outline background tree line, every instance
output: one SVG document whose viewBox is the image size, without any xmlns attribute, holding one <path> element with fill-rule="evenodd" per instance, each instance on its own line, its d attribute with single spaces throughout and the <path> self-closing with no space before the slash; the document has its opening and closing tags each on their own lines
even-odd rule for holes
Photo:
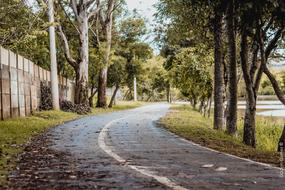
<svg viewBox="0 0 285 190">
<path fill-rule="evenodd" d="M 278 81 L 268 68 L 268 63 L 270 59 L 280 55 L 280 50 L 278 55 L 278 51 L 284 47 L 285 5 L 283 1 L 279 0 L 228 0 L 210 1 L 180 0 L 176 1 L 166 0 L 160 0 L 157 6 L 158 11 L 156 16 L 159 24 L 156 29 L 158 40 L 162 49 L 162 53 L 167 59 L 166 63 L 168 70 L 171 64 L 178 72 L 174 75 L 172 84 L 179 88 L 183 94 L 191 100 L 196 106 L 197 97 L 203 97 L 199 89 L 195 91 L 195 88 L 202 89 L 199 85 L 206 86 L 208 80 L 193 81 L 192 77 L 197 80 L 202 75 L 195 76 L 203 67 L 212 70 L 205 75 L 211 78 L 214 82 L 209 82 L 213 87 L 214 111 L 214 129 L 221 130 L 225 128 L 227 133 L 231 135 L 235 135 L 237 130 L 237 115 L 238 85 L 240 80 L 243 80 L 246 105 L 244 116 L 244 125 L 243 142 L 248 145 L 256 147 L 255 128 L 256 104 L 260 89 L 262 76 L 266 75 L 279 100 L 284 104 L 284 96 Z M 183 52 L 186 52 L 183 59 L 187 63 L 187 67 L 183 67 L 179 57 L 183 56 Z M 200 53 L 193 54 L 189 49 L 193 50 L 198 49 Z M 198 101 L 204 104 L 204 98 L 199 98 Z M 189 75 L 183 78 L 185 72 Z M 196 65 L 193 70 L 191 65 Z M 213 57 L 213 60 L 206 58 Z M 209 86 L 209 92 L 212 90 Z"/>
<path fill-rule="evenodd" d="M 154 56 L 153 51 L 148 43 L 142 41 L 148 35 L 149 31 L 146 26 L 146 21 L 135 11 L 130 13 L 127 9 L 126 4 L 123 0 L 86 0 L 82 1 L 64 0 L 58 0 L 54 1 L 55 16 L 55 23 L 49 23 L 47 12 L 48 9 L 46 0 L 27 1 L 23 0 L 12 0 L 1 3 L 0 24 L 0 45 L 15 51 L 36 63 L 46 69 L 50 69 L 48 27 L 53 24 L 56 28 L 57 36 L 56 36 L 58 68 L 59 74 L 75 80 L 76 89 L 75 100 L 75 104 L 83 104 L 100 107 L 112 107 L 116 94 L 120 88 L 124 95 L 124 99 L 133 99 L 133 81 L 135 76 L 138 82 L 138 92 L 144 100 L 157 100 L 156 94 L 163 90 L 156 90 L 164 87 L 160 85 L 160 81 L 163 81 L 162 66 L 160 63 L 160 70 L 148 72 L 160 58 L 147 61 Z M 109 87 L 115 89 L 110 101 L 107 105 L 107 100 L 106 89 Z M 97 102 L 94 103 L 95 98 Z"/>
</svg>

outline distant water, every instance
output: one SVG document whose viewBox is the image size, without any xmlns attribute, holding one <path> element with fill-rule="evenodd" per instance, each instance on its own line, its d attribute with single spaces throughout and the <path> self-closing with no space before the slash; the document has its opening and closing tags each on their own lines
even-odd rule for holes
<svg viewBox="0 0 285 190">
<path fill-rule="evenodd" d="M 285 119 L 285 107 L 280 101 L 276 100 L 268 100 L 264 101 L 257 101 L 257 108 L 258 110 L 257 115 L 264 116 L 280 117 L 284 117 Z M 246 105 L 246 102 L 244 101 L 238 101 L 238 109 L 242 109 L 241 110 L 245 109 Z M 173 103 L 178 104 L 189 104 L 190 106 L 190 103 L 185 101 L 178 101 Z M 212 106 L 213 108 L 213 103 Z M 263 110 L 265 111 L 262 111 Z"/>
<path fill-rule="evenodd" d="M 258 112 L 257 115 L 265 116 L 280 117 L 285 117 L 285 110 L 283 109 L 281 110 L 274 110 L 268 111 Z"/>
<path fill-rule="evenodd" d="M 280 117 L 285 117 L 285 106 L 279 101 L 271 100 L 273 101 L 268 100 L 270 101 L 258 101 L 257 104 L 257 109 L 266 109 L 266 111 L 259 111 L 258 110 L 257 115 L 265 116 Z M 245 109 L 245 106 L 246 102 L 244 101 L 239 101 L 238 104 L 238 109 Z"/>
</svg>

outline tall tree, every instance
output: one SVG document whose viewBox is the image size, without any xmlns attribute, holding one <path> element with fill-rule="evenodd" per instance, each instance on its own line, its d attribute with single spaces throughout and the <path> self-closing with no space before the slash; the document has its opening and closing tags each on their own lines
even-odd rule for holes
<svg viewBox="0 0 285 190">
<path fill-rule="evenodd" d="M 115 4 L 115 0 L 108 0 L 107 6 L 107 10 L 105 15 L 104 16 L 100 10 L 99 13 L 99 19 L 102 27 L 102 31 L 105 37 L 104 43 L 105 42 L 106 44 L 105 51 L 103 59 L 103 64 L 101 68 L 100 68 L 98 84 L 98 90 L 97 107 L 107 107 L 106 86 L 107 88 L 107 74 L 110 56 L 112 40 L 112 35 L 113 17 L 113 13 Z"/>
<path fill-rule="evenodd" d="M 115 87 L 114 91 L 111 97 L 108 107 L 110 108 L 114 105 L 117 93 L 119 91 L 120 87 L 126 83 L 126 77 L 127 75 L 125 66 L 126 64 L 126 59 L 120 56 L 116 56 L 115 60 L 114 60 L 113 64 L 110 65 L 108 69 L 108 87 Z"/>
<path fill-rule="evenodd" d="M 78 54 L 76 60 L 70 49 L 69 42 L 62 26 L 61 25 L 58 27 L 60 36 L 63 42 L 65 56 L 68 63 L 74 68 L 76 76 L 76 86 L 75 99 L 75 103 L 79 104 L 81 103 L 88 104 L 88 75 L 89 53 L 89 37 L 88 33 L 89 29 L 89 19 L 92 17 L 97 15 L 100 9 L 100 4 L 94 4 L 94 0 L 78 1 L 73 0 L 65 1 L 61 0 L 60 2 L 65 13 L 65 14 L 72 23 L 77 32 L 79 41 Z"/>
<path fill-rule="evenodd" d="M 137 15 L 134 15 L 134 18 L 129 17 L 122 21 L 119 26 L 119 48 L 116 53 L 126 59 L 127 81 L 127 85 L 130 90 L 126 93 L 129 100 L 133 97 L 132 93 L 134 85 L 134 77 L 136 77 L 137 81 L 140 81 L 140 76 L 142 69 L 141 65 L 141 61 L 145 61 L 152 56 L 152 50 L 149 45 L 149 44 L 141 42 L 142 37 L 147 33 L 145 22 L 142 18 Z"/>
<path fill-rule="evenodd" d="M 236 133 L 237 129 L 237 76 L 237 71 L 236 50 L 236 38 L 234 20 L 234 4 L 235 6 L 234 0 L 229 0 L 227 8 L 226 17 L 227 28 L 228 48 L 229 59 L 228 70 L 228 93 L 227 112 L 226 125 L 227 133 L 233 135 Z"/>
<path fill-rule="evenodd" d="M 224 82 L 223 63 L 222 56 L 223 58 L 222 46 L 223 42 L 222 41 L 222 36 L 223 30 L 222 25 L 224 10 L 225 3 L 220 1 L 216 3 L 214 10 L 213 28 L 214 42 L 214 59 L 215 57 L 214 66 L 214 129 L 223 129 L 224 123 L 224 106 L 223 102 L 224 92 Z"/>
<path fill-rule="evenodd" d="M 186 1 L 182 1 L 160 0 L 157 6 L 158 10 L 157 16 L 161 23 L 166 26 L 166 30 L 164 26 L 160 27 L 165 30 L 166 36 L 161 35 L 160 39 L 166 43 L 165 45 L 177 45 L 183 42 L 188 46 L 196 47 L 200 44 L 207 45 L 203 48 L 208 48 L 208 50 L 213 51 L 215 59 L 214 64 L 214 129 L 222 129 L 224 125 L 224 109 L 223 105 L 224 99 L 224 80 L 223 59 L 224 55 L 223 50 L 223 39 L 222 35 L 223 29 L 223 21 L 226 5 L 227 4 L 225 0 L 213 1 L 198 1 L 192 0 Z M 165 17 L 171 19 L 171 25 L 165 22 Z M 205 30 L 206 27 L 209 30 Z"/>
<path fill-rule="evenodd" d="M 174 59 L 169 59 L 166 63 L 171 66 L 167 69 L 169 72 L 173 85 L 180 90 L 180 91 L 191 103 L 195 110 L 197 104 L 200 102 L 200 111 L 204 113 L 206 107 L 204 103 L 210 99 L 213 90 L 212 85 L 212 77 L 210 73 L 211 67 L 213 60 L 211 55 L 202 53 L 198 48 L 181 48 L 173 58 Z"/>
<path fill-rule="evenodd" d="M 272 1 L 265 0 L 261 1 L 252 1 L 240 2 L 241 16 L 240 24 L 241 32 L 241 41 L 240 45 L 241 51 L 240 53 L 242 70 L 246 88 L 246 107 L 244 119 L 244 129 L 243 142 L 248 145 L 255 147 L 256 146 L 255 129 L 255 120 L 257 96 L 263 73 L 267 74 L 271 79 L 270 72 L 267 68 L 267 63 L 269 57 L 276 47 L 284 31 L 284 10 L 281 1 L 275 1 L 272 5 Z M 274 88 L 274 80 L 271 80 L 273 86 Z M 251 58 L 249 62 L 249 55 L 251 55 Z M 249 45 L 252 47 L 250 52 Z"/>
</svg>

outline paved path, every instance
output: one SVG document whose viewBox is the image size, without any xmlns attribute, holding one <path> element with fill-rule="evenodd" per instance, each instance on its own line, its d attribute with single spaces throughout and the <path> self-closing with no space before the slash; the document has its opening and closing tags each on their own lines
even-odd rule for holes
<svg viewBox="0 0 285 190">
<path fill-rule="evenodd" d="M 156 120 L 165 115 L 169 107 L 169 104 L 154 104 L 135 109 L 85 118 L 70 122 L 53 129 L 48 133 L 49 143 L 48 149 L 53 152 L 35 156 L 33 152 L 21 158 L 26 161 L 20 162 L 19 168 L 11 175 L 10 180 L 15 184 L 10 187 L 15 189 L 19 187 L 27 189 L 150 189 L 232 189 L 270 189 L 278 190 L 285 189 L 285 178 L 280 177 L 279 169 L 247 161 L 209 150 L 182 139 L 155 125 Z M 28 164 L 24 162 L 31 162 L 32 170 Z M 48 162 L 44 167 L 40 167 L 44 162 Z M 47 155 L 52 155 L 50 159 Z M 30 161 L 34 159 L 38 161 Z"/>
</svg>

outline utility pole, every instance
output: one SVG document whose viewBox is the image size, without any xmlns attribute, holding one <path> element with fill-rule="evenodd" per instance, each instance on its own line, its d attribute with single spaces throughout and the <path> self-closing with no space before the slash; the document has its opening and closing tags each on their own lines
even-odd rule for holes
<svg viewBox="0 0 285 190">
<path fill-rule="evenodd" d="M 134 100 L 136 103 L 137 99 L 137 85 L 136 76 L 134 75 L 133 83 L 134 87 Z M 136 60 L 136 56 L 134 53 L 134 58 L 132 59 Z"/>
<path fill-rule="evenodd" d="M 134 101 L 137 101 L 137 87 L 136 76 L 134 76 Z"/>
<path fill-rule="evenodd" d="M 50 48 L 50 56 L 51 70 L 50 74 L 51 82 L 52 102 L 53 108 L 55 110 L 59 110 L 59 100 L 58 81 L 57 68 L 56 49 L 55 34 L 54 19 L 54 15 L 53 0 L 48 0 L 48 7 L 49 25 L 50 23 L 49 30 Z"/>
</svg>

